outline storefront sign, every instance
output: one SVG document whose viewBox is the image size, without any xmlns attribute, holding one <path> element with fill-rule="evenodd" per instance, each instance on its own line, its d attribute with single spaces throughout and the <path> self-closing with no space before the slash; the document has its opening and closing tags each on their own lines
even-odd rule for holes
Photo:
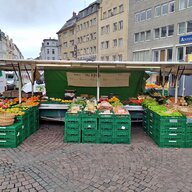
<svg viewBox="0 0 192 192">
<path fill-rule="evenodd" d="M 97 74 L 95 73 L 79 73 L 67 72 L 67 76 L 68 86 L 87 87 L 97 87 Z M 128 73 L 100 73 L 100 87 L 129 87 L 129 80 L 130 74 Z"/>
<path fill-rule="evenodd" d="M 184 36 L 180 36 L 179 41 L 180 44 L 187 43 L 188 43 L 192 42 L 192 35 L 188 35 Z"/>
</svg>

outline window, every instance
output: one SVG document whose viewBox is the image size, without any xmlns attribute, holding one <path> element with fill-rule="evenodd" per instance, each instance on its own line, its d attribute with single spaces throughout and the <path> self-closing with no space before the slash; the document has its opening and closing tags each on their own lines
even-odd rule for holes
<svg viewBox="0 0 192 192">
<path fill-rule="evenodd" d="M 110 33 L 110 25 L 107 25 L 106 28 L 106 33 Z"/>
<path fill-rule="evenodd" d="M 117 22 L 115 23 L 113 23 L 113 31 L 117 31 Z"/>
<path fill-rule="evenodd" d="M 106 49 L 110 48 L 109 47 L 109 41 L 106 41 Z"/>
<path fill-rule="evenodd" d="M 145 21 L 146 19 L 146 11 L 142 11 L 141 14 L 141 21 Z"/>
<path fill-rule="evenodd" d="M 105 42 L 101 42 L 101 49 L 104 49 L 105 48 L 104 43 Z"/>
<path fill-rule="evenodd" d="M 117 39 L 114 39 L 113 42 L 113 47 L 117 47 Z"/>
<path fill-rule="evenodd" d="M 55 60 L 55 57 L 52 57 L 52 60 Z"/>
<path fill-rule="evenodd" d="M 47 45 L 49 45 L 49 42 L 47 42 Z"/>
<path fill-rule="evenodd" d="M 55 54 L 55 49 L 52 49 L 52 54 Z"/>
<path fill-rule="evenodd" d="M 135 22 L 139 22 L 140 20 L 140 13 L 136 13 L 135 16 Z"/>
<path fill-rule="evenodd" d="M 159 61 L 159 51 L 157 50 L 156 49 L 153 53 L 153 60 L 155 61 Z"/>
<path fill-rule="evenodd" d="M 145 41 L 145 32 L 141 32 L 140 41 Z"/>
<path fill-rule="evenodd" d="M 122 54 L 120 54 L 118 55 L 119 59 L 117 60 L 122 61 L 123 59 L 123 58 Z"/>
<path fill-rule="evenodd" d="M 105 12 L 103 12 L 103 19 L 107 18 L 107 13 Z"/>
<path fill-rule="evenodd" d="M 182 22 L 178 24 L 178 34 L 182 34 L 185 33 L 185 22 Z"/>
<path fill-rule="evenodd" d="M 49 49 L 47 49 L 47 54 L 49 54 Z"/>
<path fill-rule="evenodd" d="M 133 55 L 133 60 L 136 61 L 150 61 L 150 56 L 149 51 L 137 51 L 139 52 L 134 52 Z"/>
<path fill-rule="evenodd" d="M 64 59 L 68 58 L 67 57 L 67 53 L 64 53 Z"/>
<path fill-rule="evenodd" d="M 173 52 L 172 48 L 168 48 L 170 49 L 167 49 L 167 61 L 172 61 Z"/>
<path fill-rule="evenodd" d="M 147 11 L 146 9 L 146 18 L 147 20 L 152 18 L 152 9 L 148 9 Z"/>
<path fill-rule="evenodd" d="M 192 54 L 192 46 L 188 46 L 187 48 L 186 46 L 186 55 L 191 54 Z"/>
<path fill-rule="evenodd" d="M 123 5 L 120 5 L 119 8 L 119 13 L 122 13 L 124 10 Z"/>
<path fill-rule="evenodd" d="M 101 27 L 101 35 L 105 34 L 104 33 L 104 27 Z"/>
<path fill-rule="evenodd" d="M 169 25 L 168 28 L 168 36 L 173 36 L 174 32 L 174 25 Z"/>
<path fill-rule="evenodd" d="M 108 10 L 108 17 L 111 17 L 112 15 L 112 10 L 110 10 L 112 9 Z"/>
<path fill-rule="evenodd" d="M 114 7 L 113 10 L 113 15 L 116 15 L 117 13 L 117 7 Z"/>
<path fill-rule="evenodd" d="M 161 37 L 166 37 L 167 35 L 167 31 L 166 27 L 161 27 Z"/>
<path fill-rule="evenodd" d="M 134 38 L 135 43 L 138 42 L 139 42 L 139 33 L 135 33 Z"/>
<path fill-rule="evenodd" d="M 146 32 L 146 41 L 149 41 L 151 38 L 151 30 L 147 31 Z"/>
<path fill-rule="evenodd" d="M 124 39 L 120 38 L 118 40 L 118 46 L 121 47 L 123 46 L 123 40 Z"/>
<path fill-rule="evenodd" d="M 64 46 L 66 49 L 67 45 L 67 42 L 64 42 Z"/>
<path fill-rule="evenodd" d="M 122 30 L 123 28 L 123 21 L 119 21 L 119 30 Z"/>
<path fill-rule="evenodd" d="M 182 10 L 186 8 L 187 2 L 186 0 L 179 0 L 179 10 Z"/>
<path fill-rule="evenodd" d="M 104 57 L 106 58 L 106 61 L 109 61 L 109 56 Z"/>
<path fill-rule="evenodd" d="M 167 4 L 163 4 L 162 7 L 162 15 L 164 15 L 168 14 L 168 4 L 166 3 Z"/>
<path fill-rule="evenodd" d="M 188 21 L 187 24 L 187 33 L 191 33 L 192 31 L 192 20 L 190 21 Z"/>
<path fill-rule="evenodd" d="M 161 15 L 161 6 L 157 6 L 156 8 L 155 6 L 155 16 L 157 17 Z"/>
<path fill-rule="evenodd" d="M 177 56 L 177 60 L 180 61 L 184 61 L 184 51 L 183 47 L 179 47 L 178 49 Z"/>
<path fill-rule="evenodd" d="M 192 7 L 192 0 L 188 0 L 188 7 Z"/>
<path fill-rule="evenodd" d="M 160 30 L 161 29 L 157 28 L 156 27 L 155 32 L 154 38 L 156 39 L 160 37 Z"/>
<path fill-rule="evenodd" d="M 47 57 L 47 61 L 48 60 L 51 58 Z"/>
<path fill-rule="evenodd" d="M 175 11 L 175 1 L 171 1 L 169 4 L 169 12 L 171 13 Z"/>
<path fill-rule="evenodd" d="M 116 55 L 113 55 L 113 61 L 116 61 Z"/>
</svg>

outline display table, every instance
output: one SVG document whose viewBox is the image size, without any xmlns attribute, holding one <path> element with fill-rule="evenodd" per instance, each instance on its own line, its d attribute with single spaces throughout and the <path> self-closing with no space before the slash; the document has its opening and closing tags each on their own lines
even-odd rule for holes
<svg viewBox="0 0 192 192">
<path fill-rule="evenodd" d="M 40 104 L 39 111 L 40 109 L 40 117 L 41 119 L 57 121 L 64 121 L 65 114 L 68 108 L 69 104 Z"/>
<path fill-rule="evenodd" d="M 42 119 L 58 121 L 64 121 L 65 114 L 68 108 L 69 104 L 40 104 L 39 111 L 40 109 L 40 118 Z M 128 110 L 131 116 L 131 121 L 134 122 L 142 122 L 143 118 L 143 112 L 144 110 L 142 106 L 136 105 L 125 105 L 124 107 Z"/>
<path fill-rule="evenodd" d="M 143 120 L 143 112 L 144 110 L 142 106 L 138 105 L 125 105 L 124 107 L 128 110 L 131 116 L 131 122 L 142 122 Z"/>
</svg>

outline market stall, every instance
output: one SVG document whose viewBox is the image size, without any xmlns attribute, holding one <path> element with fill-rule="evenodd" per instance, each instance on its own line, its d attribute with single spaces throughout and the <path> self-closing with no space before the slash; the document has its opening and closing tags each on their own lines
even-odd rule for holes
<svg viewBox="0 0 192 192">
<path fill-rule="evenodd" d="M 142 115 L 144 111 L 145 121 L 147 118 L 147 124 L 146 126 L 144 120 L 144 127 L 146 132 L 152 135 L 158 135 L 162 136 L 161 132 L 165 124 L 159 125 L 162 120 L 160 117 L 159 120 L 153 122 L 156 116 L 152 117 L 152 119 L 148 118 L 148 107 L 145 107 L 143 112 L 143 107 L 139 106 L 129 105 L 122 106 L 119 102 L 117 106 L 115 102 L 107 104 L 106 102 L 102 107 L 111 105 L 112 107 L 107 113 L 99 112 L 99 107 L 102 89 L 102 81 L 106 78 L 108 74 L 102 77 L 102 73 L 109 70 L 115 73 L 119 72 L 124 79 L 128 73 L 135 72 L 143 72 L 147 70 L 162 73 L 162 85 L 165 84 L 165 75 L 174 74 L 176 78 L 175 81 L 175 94 L 174 103 L 178 103 L 178 80 L 182 74 L 192 74 L 192 67 L 189 63 L 183 62 L 185 63 L 157 62 L 158 63 L 150 62 L 114 62 L 94 61 L 96 62 L 88 61 L 52 61 L 30 60 L 0 60 L 0 70 L 16 70 L 20 71 L 23 70 L 31 71 L 33 75 L 31 80 L 33 86 L 35 78 L 35 71 L 40 70 L 60 70 L 66 69 L 71 73 L 68 77 L 75 77 L 76 72 L 77 70 L 84 71 L 94 71 L 95 74 L 90 76 L 93 80 L 93 87 L 96 91 L 96 96 L 97 108 L 98 110 L 93 113 L 88 113 L 83 110 L 76 112 L 70 112 L 70 105 L 65 103 L 56 104 L 52 103 L 42 103 L 38 109 L 42 110 L 46 110 L 49 112 L 55 110 L 61 110 L 59 120 L 61 120 L 65 115 L 65 142 L 101 143 L 130 143 L 131 117 L 131 111 L 138 115 Z M 171 145 L 171 147 L 181 147 L 185 146 L 186 141 L 184 137 L 186 138 L 186 134 L 180 135 L 180 132 L 174 132 L 172 130 L 166 134 L 165 140 L 172 143 L 177 143 L 177 139 L 183 139 L 182 145 Z M 21 90 L 22 82 L 21 75 L 19 75 L 19 80 L 20 84 L 19 89 L 19 104 L 22 100 L 21 95 Z M 70 79 L 70 85 L 75 85 L 78 81 L 74 79 Z M 156 143 L 161 147 L 166 147 L 169 145 L 162 145 L 163 140 L 160 139 L 160 143 Z M 182 126 L 190 121 L 183 118 L 183 122 Z M 188 144 L 187 146 L 190 147 L 190 140 L 187 140 Z M 37 116 L 38 112 L 35 112 L 35 119 Z M 171 124 L 169 124 L 170 128 L 174 128 Z M 120 84 L 124 83 L 121 78 Z M 164 85 L 162 94 L 164 95 Z M 151 120 L 153 124 L 148 124 Z M 150 129 L 153 129 L 152 134 L 151 133 Z M 175 134 L 179 136 L 174 138 Z M 187 135 L 191 132 L 188 130 Z M 111 84 L 117 83 L 115 81 Z M 176 121 L 176 119 L 169 121 Z M 83 108 L 86 109 L 87 105 Z M 167 135 L 171 136 L 173 137 L 168 137 Z"/>
</svg>

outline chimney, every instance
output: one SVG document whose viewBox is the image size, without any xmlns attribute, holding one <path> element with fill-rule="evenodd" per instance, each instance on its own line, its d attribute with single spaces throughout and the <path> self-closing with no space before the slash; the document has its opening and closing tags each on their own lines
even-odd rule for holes
<svg viewBox="0 0 192 192">
<path fill-rule="evenodd" d="M 76 15 L 76 12 L 73 12 L 73 17 L 77 16 Z"/>
</svg>

